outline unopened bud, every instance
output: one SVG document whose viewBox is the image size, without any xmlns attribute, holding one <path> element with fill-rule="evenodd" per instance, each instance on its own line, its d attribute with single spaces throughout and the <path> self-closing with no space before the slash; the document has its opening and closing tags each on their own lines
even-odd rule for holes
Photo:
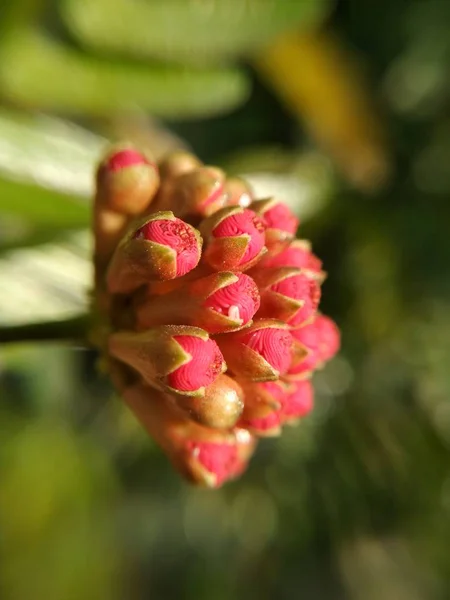
<svg viewBox="0 0 450 600">
<path fill-rule="evenodd" d="M 239 476 L 246 467 L 248 461 L 254 450 L 256 442 L 255 438 L 245 429 L 235 429 L 233 439 L 222 443 L 190 440 L 186 443 L 187 463 L 197 481 L 214 488 L 220 487 L 224 483 Z"/>
<path fill-rule="evenodd" d="M 271 317 L 286 321 L 294 328 L 306 322 L 314 316 L 320 301 L 321 291 L 318 282 L 306 272 L 295 268 L 281 267 L 272 269 L 258 268 L 251 271 L 252 275 L 260 288 L 261 296 L 261 306 L 258 316 L 263 317 Z"/>
<path fill-rule="evenodd" d="M 170 179 L 180 176 L 200 168 L 202 165 L 201 161 L 191 153 L 184 151 L 174 151 L 163 158 L 159 164 L 159 169 L 160 175 L 163 180 Z"/>
<path fill-rule="evenodd" d="M 314 390 L 310 379 L 305 379 L 303 380 L 294 382 L 292 385 L 291 391 L 287 394 L 281 410 L 280 411 L 281 423 L 293 423 L 306 416 L 312 411 L 314 404 Z"/>
<path fill-rule="evenodd" d="M 290 240 L 294 237 L 298 227 L 299 221 L 286 204 L 274 198 L 258 200 L 251 204 L 251 209 L 261 216 L 266 226 L 266 243 L 269 248 L 273 246 Z"/>
<path fill-rule="evenodd" d="M 190 219 L 201 218 L 210 215 L 225 205 L 226 197 L 224 190 L 225 175 L 221 169 L 215 167 L 204 166 L 184 173 L 167 181 L 161 189 L 156 202 L 159 210 L 172 210 L 177 216 Z"/>
<path fill-rule="evenodd" d="M 266 268 L 293 267 L 301 269 L 312 277 L 315 277 L 322 281 L 324 276 L 322 269 L 322 263 L 318 257 L 313 254 L 310 243 L 306 240 L 294 240 L 277 253 L 269 252 L 262 260 L 259 266 Z"/>
<path fill-rule="evenodd" d="M 320 368 L 338 352 L 340 344 L 340 336 L 339 331 L 335 323 L 328 317 L 318 314 L 312 322 L 302 327 L 291 332 L 294 339 L 294 358 L 288 372 L 290 378 L 298 377 L 302 377 L 306 374 Z"/>
<path fill-rule="evenodd" d="M 239 377 L 247 378 L 253 381 L 273 381 L 288 370 L 291 360 L 292 337 L 286 324 L 272 319 L 261 319 L 241 331 L 218 336 L 217 340 L 230 370 Z"/>
<path fill-rule="evenodd" d="M 188 283 L 172 291 L 162 295 L 146 297 L 136 308 L 136 318 L 139 329 L 161 324 L 184 324 L 200 327 L 210 333 L 222 333 L 237 330 L 250 323 L 259 306 L 259 293 L 255 282 L 246 274 L 227 272 L 219 272 Z"/>
<path fill-rule="evenodd" d="M 218 211 L 202 222 L 199 228 L 205 238 L 206 246 L 204 253 L 204 261 L 216 270 L 243 271 L 254 265 L 263 255 L 266 251 L 265 242 L 264 226 L 262 221 L 253 211 L 239 207 L 228 207 Z"/>
<path fill-rule="evenodd" d="M 197 230 L 190 225 L 177 218 L 170 212 L 159 212 L 151 215 L 138 229 L 131 232 L 124 238 L 117 248 L 111 260 L 107 274 L 107 283 L 109 291 L 113 293 L 127 293 L 144 284 L 154 281 L 163 281 L 173 279 L 184 275 L 196 267 L 200 259 L 201 254 L 202 240 Z"/>
<path fill-rule="evenodd" d="M 125 332 L 112 333 L 109 337 L 108 349 L 111 355 L 132 367 L 139 372 L 146 382 L 160 389 L 178 394 L 199 395 L 203 396 L 207 387 L 226 369 L 223 357 L 216 343 L 210 338 L 206 332 L 196 327 L 180 326 L 163 326 L 153 328 L 141 333 Z"/>
<path fill-rule="evenodd" d="M 159 184 L 159 175 L 156 165 L 145 154 L 130 146 L 120 146 L 112 148 L 101 162 L 97 172 L 97 200 L 101 206 L 115 212 L 130 215 L 138 215 L 147 207 L 155 194 Z"/>
</svg>

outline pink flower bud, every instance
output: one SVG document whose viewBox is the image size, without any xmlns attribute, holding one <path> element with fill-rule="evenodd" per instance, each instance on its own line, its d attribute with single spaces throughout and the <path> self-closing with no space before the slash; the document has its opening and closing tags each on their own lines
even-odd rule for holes
<svg viewBox="0 0 450 600">
<path fill-rule="evenodd" d="M 339 351 L 341 342 L 340 339 L 340 332 L 335 322 L 330 318 L 321 314 L 316 319 L 316 325 L 319 330 L 319 337 L 320 343 L 319 350 L 322 360 L 327 361 L 331 360 Z"/>
<path fill-rule="evenodd" d="M 272 317 L 288 322 L 291 327 L 296 327 L 313 317 L 316 312 L 320 299 L 321 292 L 319 284 L 315 279 L 310 277 L 309 273 L 295 268 L 284 267 L 267 269 L 258 267 L 250 272 L 260 289 L 261 297 L 261 306 L 258 313 L 258 317 Z"/>
<path fill-rule="evenodd" d="M 319 258 L 312 253 L 310 243 L 305 240 L 293 240 L 289 245 L 276 254 L 269 253 L 261 260 L 260 267 L 293 267 L 321 275 L 322 263 Z"/>
<path fill-rule="evenodd" d="M 290 326 L 297 326 L 309 320 L 315 315 L 320 299 L 321 293 L 320 288 L 316 281 L 312 280 L 303 273 L 288 277 L 281 281 L 271 286 L 270 290 L 275 293 L 298 301 L 303 304 L 289 320 Z"/>
<path fill-rule="evenodd" d="M 243 419 L 240 421 L 240 425 L 248 429 L 252 433 L 260 437 L 275 437 L 281 435 L 281 416 L 279 411 L 274 411 L 263 417 L 259 417 L 251 419 Z"/>
<path fill-rule="evenodd" d="M 286 395 L 282 408 L 280 412 L 281 422 L 286 423 L 295 421 L 311 412 L 314 404 L 314 392 L 312 384 L 309 379 L 293 382 L 292 391 Z"/>
<path fill-rule="evenodd" d="M 340 338 L 339 331 L 335 323 L 329 318 L 323 315 L 317 315 L 313 322 L 291 332 L 294 338 L 294 355 L 297 354 L 297 360 L 294 359 L 288 372 L 290 377 L 297 376 L 302 376 L 323 366 L 324 362 L 331 359 L 335 355 L 339 349 L 340 343 Z"/>
<path fill-rule="evenodd" d="M 286 395 L 287 385 L 280 380 L 272 382 L 256 383 L 251 383 L 244 386 L 245 396 L 245 405 L 243 414 L 239 424 L 248 429 L 254 434 L 262 437 L 279 435 L 281 431 L 281 419 L 280 412 Z"/>
<path fill-rule="evenodd" d="M 276 436 L 281 433 L 281 426 L 285 423 L 291 423 L 296 421 L 300 418 L 306 416 L 313 409 L 313 388 L 310 380 L 305 380 L 299 381 L 280 387 L 280 391 L 279 398 L 280 408 L 263 417 L 249 418 L 244 414 L 240 422 L 240 426 L 245 427 L 252 433 L 260 437 Z"/>
<path fill-rule="evenodd" d="M 159 389 L 173 393 L 204 396 L 206 387 L 210 385 L 226 367 L 221 353 L 216 343 L 210 339 L 207 333 L 201 329 L 194 327 L 169 325 L 149 329 L 142 333 L 124 332 L 119 332 L 111 334 L 108 341 L 108 348 L 111 355 L 135 369 L 144 379 L 149 384 Z"/>
<path fill-rule="evenodd" d="M 214 488 L 220 486 L 227 480 L 238 476 L 245 468 L 256 446 L 256 439 L 245 429 L 235 428 L 230 431 L 222 431 L 201 426 L 187 419 L 174 409 L 173 404 L 168 403 L 164 395 L 140 383 L 126 387 L 122 392 L 125 401 L 148 432 L 166 453 L 176 468 L 188 479 L 194 483 Z"/>
<path fill-rule="evenodd" d="M 200 229 L 208 239 L 208 243 L 204 253 L 204 259 L 211 267 L 218 270 L 243 271 L 254 265 L 265 252 L 265 241 L 264 226 L 261 220 L 253 211 L 239 207 L 229 207 L 218 211 L 208 219 L 201 224 Z"/>
<path fill-rule="evenodd" d="M 227 196 L 224 189 L 225 173 L 220 169 L 215 167 L 204 166 L 181 174 L 165 181 L 156 200 L 156 204 L 159 210 L 172 210 L 178 217 L 186 217 L 190 221 L 211 215 L 225 205 Z"/>
<path fill-rule="evenodd" d="M 299 224 L 299 220 L 285 204 L 274 198 L 258 200 L 251 204 L 251 209 L 261 216 L 266 226 L 266 243 L 269 248 L 275 245 L 291 240 L 295 235 Z"/>
<path fill-rule="evenodd" d="M 279 321 L 268 319 L 256 321 L 250 326 L 238 332 L 218 336 L 217 340 L 231 371 L 237 376 L 247 378 L 253 381 L 274 381 L 281 375 L 287 372 L 291 359 L 291 350 L 293 339 L 285 324 Z"/>
<path fill-rule="evenodd" d="M 133 239 L 142 239 L 169 248 L 174 251 L 176 263 L 175 266 L 175 277 L 179 277 L 187 273 L 196 267 L 200 259 L 200 250 L 198 240 L 198 236 L 194 228 L 178 218 L 162 219 L 150 220 L 139 228 L 134 234 Z"/>
<path fill-rule="evenodd" d="M 156 165 L 143 153 L 130 146 L 123 147 L 113 147 L 100 164 L 97 174 L 97 194 L 100 204 L 112 211 L 130 215 L 140 214 L 149 204 L 157 190 L 159 183 L 159 175 Z"/>
<path fill-rule="evenodd" d="M 243 419 L 250 419 L 264 417 L 281 408 L 281 403 L 284 397 L 286 390 L 286 385 L 281 380 L 262 382 L 254 382 L 246 380 L 239 380 L 245 396 L 245 403 L 243 415 Z"/>
<path fill-rule="evenodd" d="M 159 164 L 159 171 L 162 179 L 169 179 L 177 177 L 193 171 L 202 166 L 200 160 L 192 154 L 184 151 L 174 151 L 163 158 Z"/>
<path fill-rule="evenodd" d="M 228 479 L 239 473 L 241 468 L 238 452 L 236 445 L 223 443 L 223 444 L 203 442 L 187 442 L 187 448 L 195 459 L 212 477 L 213 487 L 219 487 Z"/>
<path fill-rule="evenodd" d="M 122 241 L 117 248 L 111 260 L 107 274 L 107 283 L 109 291 L 113 293 L 125 293 L 130 292 L 140 286 L 153 281 L 163 281 L 176 278 L 185 274 L 195 268 L 200 260 L 202 241 L 198 231 L 188 224 L 178 219 L 170 212 L 159 212 L 153 214 L 136 230 L 130 232 Z"/>
<path fill-rule="evenodd" d="M 193 281 L 163 295 L 155 296 L 150 295 L 135 307 L 137 324 L 139 329 L 161 324 L 185 324 L 200 327 L 211 333 L 222 333 L 237 330 L 250 323 L 259 306 L 259 294 L 257 286 L 251 278 L 245 274 L 228 272 L 219 272 Z"/>
<path fill-rule="evenodd" d="M 167 375 L 166 381 L 169 386 L 176 391 L 187 392 L 193 392 L 211 385 L 213 382 L 223 370 L 224 364 L 224 360 L 219 348 L 214 340 L 186 335 L 179 335 L 172 338 L 177 342 L 190 358 L 190 360 Z"/>
<path fill-rule="evenodd" d="M 255 441 L 249 432 L 244 429 L 236 429 L 234 440 L 219 442 L 197 441 L 192 440 L 186 443 L 186 449 L 190 456 L 189 463 L 193 472 L 197 471 L 197 477 L 203 474 L 203 481 L 210 487 L 217 488 L 227 481 L 238 477 L 246 467 L 248 460 L 253 452 L 255 445 Z"/>
<path fill-rule="evenodd" d="M 209 296 L 204 305 L 217 313 L 224 315 L 233 321 L 239 322 L 241 326 L 247 325 L 251 320 L 259 308 L 260 304 L 260 299 L 258 289 L 252 278 L 245 274 L 239 273 L 235 275 L 237 280 L 229 285 L 222 287 Z"/>
</svg>

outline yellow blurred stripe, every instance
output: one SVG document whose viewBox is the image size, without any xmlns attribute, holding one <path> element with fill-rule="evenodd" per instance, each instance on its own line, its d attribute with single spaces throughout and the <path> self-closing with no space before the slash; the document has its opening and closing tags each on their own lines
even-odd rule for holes
<svg viewBox="0 0 450 600">
<path fill-rule="evenodd" d="M 370 190 L 377 187 L 385 181 L 389 168 L 386 150 L 384 126 L 374 108 L 353 57 L 343 48 L 337 39 L 325 32 L 316 31 L 307 33 L 290 32 L 281 36 L 256 57 L 255 65 L 260 74 L 273 89 L 287 108 L 304 121 L 311 134 L 332 156 L 346 176 L 357 186 Z"/>
</svg>

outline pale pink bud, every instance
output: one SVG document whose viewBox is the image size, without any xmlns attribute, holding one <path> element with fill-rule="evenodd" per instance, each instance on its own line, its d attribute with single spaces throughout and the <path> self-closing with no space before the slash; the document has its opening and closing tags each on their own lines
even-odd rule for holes
<svg viewBox="0 0 450 600">
<path fill-rule="evenodd" d="M 205 261 L 216 270 L 243 271 L 254 265 L 265 252 L 265 241 L 264 226 L 261 220 L 253 211 L 239 207 L 229 207 L 218 211 L 200 225 L 200 229 L 208 241 L 204 254 Z"/>
<path fill-rule="evenodd" d="M 251 205 L 251 209 L 261 216 L 266 226 L 266 243 L 269 248 L 275 245 L 291 240 L 295 235 L 299 224 L 299 220 L 285 204 L 274 198 L 254 201 Z"/>
<path fill-rule="evenodd" d="M 123 398 L 148 432 L 167 454 L 174 465 L 186 478 L 195 483 L 213 488 L 218 487 L 227 480 L 238 476 L 245 468 L 256 445 L 256 439 L 247 430 L 238 428 L 226 431 L 203 427 L 187 419 L 170 403 L 164 395 L 141 384 L 136 384 L 122 389 Z"/>
<path fill-rule="evenodd" d="M 159 175 L 156 165 L 145 154 L 130 146 L 113 147 L 101 162 L 97 172 L 97 199 L 103 207 L 115 212 L 131 215 L 138 215 L 147 207 L 154 195 L 159 185 Z"/>
<path fill-rule="evenodd" d="M 113 293 L 125 293 L 130 292 L 142 285 L 154 281 L 163 281 L 179 277 L 194 269 L 200 260 L 202 241 L 198 231 L 190 225 L 177 218 L 170 212 L 159 212 L 153 214 L 136 230 L 130 232 L 122 241 L 117 248 L 110 263 L 107 274 L 107 283 L 109 291 Z"/>
<path fill-rule="evenodd" d="M 136 309 L 137 324 L 140 329 L 157 324 L 184 324 L 198 326 L 211 333 L 220 333 L 237 330 L 250 323 L 259 306 L 260 301 L 258 289 L 254 281 L 246 274 L 227 272 L 220 272 L 196 280 L 166 294 L 146 298 Z"/>
<path fill-rule="evenodd" d="M 274 411 L 263 417 L 258 417 L 251 419 L 243 419 L 240 421 L 240 425 L 248 429 L 252 433 L 260 437 L 275 437 L 281 435 L 281 416 L 279 411 Z"/>
<path fill-rule="evenodd" d="M 259 383 L 252 383 L 244 387 L 245 395 L 245 405 L 243 414 L 239 424 L 248 429 L 253 433 L 262 437 L 279 435 L 281 431 L 281 409 L 283 405 L 287 388 L 286 384 L 278 380 L 278 381 Z"/>
<path fill-rule="evenodd" d="M 186 443 L 186 449 L 189 455 L 188 464 L 199 480 L 202 475 L 203 482 L 210 487 L 217 488 L 227 481 L 238 477 L 246 467 L 249 459 L 254 450 L 255 445 L 255 441 L 252 435 L 244 429 L 236 429 L 234 432 L 234 440 L 219 442 L 197 441 L 191 440 Z"/>
<path fill-rule="evenodd" d="M 288 246 L 283 248 L 279 253 L 269 253 L 261 260 L 260 267 L 294 267 L 316 274 L 320 276 L 322 272 L 322 263 L 318 257 L 313 254 L 310 243 L 305 240 L 293 240 Z"/>
<path fill-rule="evenodd" d="M 264 417 L 281 408 L 281 402 L 284 396 L 286 390 L 286 386 L 281 380 L 262 382 L 253 382 L 248 380 L 240 379 L 239 383 L 243 390 L 245 397 L 245 405 L 243 415 L 243 419 L 250 419 Z"/>
<path fill-rule="evenodd" d="M 197 395 L 204 396 L 206 387 L 210 385 L 226 367 L 221 353 L 217 345 L 204 330 L 194 327 L 169 325 L 156 327 L 140 333 L 128 332 L 119 332 L 111 334 L 108 341 L 108 348 L 111 355 L 132 367 L 139 372 L 146 382 L 160 389 L 180 394 Z"/>
<path fill-rule="evenodd" d="M 307 379 L 304 380 L 293 382 L 292 389 L 286 396 L 282 407 L 280 411 L 281 422 L 286 423 L 296 421 L 300 418 L 304 417 L 312 411 L 314 403 L 314 392 L 311 380 Z"/>
<path fill-rule="evenodd" d="M 261 306 L 258 313 L 258 317 L 271 317 L 286 321 L 294 328 L 315 316 L 320 299 L 321 292 L 320 287 L 316 279 L 311 277 L 309 273 L 295 268 L 283 267 L 266 269 L 257 267 L 251 273 L 260 289 L 261 297 Z"/>
<path fill-rule="evenodd" d="M 339 331 L 336 325 L 330 318 L 323 315 L 317 315 L 311 323 L 291 332 L 294 338 L 294 357 L 297 353 L 297 359 L 294 359 L 288 372 L 289 376 L 302 376 L 307 373 L 322 367 L 324 363 L 329 360 L 338 352 L 340 344 L 340 336 Z"/>
<path fill-rule="evenodd" d="M 291 349 L 293 340 L 286 325 L 282 322 L 270 319 L 264 320 L 260 319 L 241 331 L 218 336 L 217 340 L 231 371 L 237 376 L 247 378 L 253 381 L 274 381 L 281 375 L 287 372 L 291 359 Z"/>
</svg>

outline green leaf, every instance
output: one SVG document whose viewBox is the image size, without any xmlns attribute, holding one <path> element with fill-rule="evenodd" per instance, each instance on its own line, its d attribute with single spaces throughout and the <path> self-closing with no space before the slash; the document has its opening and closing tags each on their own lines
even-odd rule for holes
<svg viewBox="0 0 450 600">
<path fill-rule="evenodd" d="M 40 187 L 0 178 L 0 212 L 23 217 L 38 225 L 46 225 L 72 228 L 86 226 L 89 221 L 89 207 L 87 203 L 80 202 L 78 198 Z"/>
<path fill-rule="evenodd" d="M 113 11 L 110 0 L 67 0 L 61 4 L 61 11 L 67 25 L 81 41 L 95 49 L 118 52 L 131 56 L 156 58 L 184 63 L 188 61 L 203 64 L 210 64 L 218 60 L 229 59 L 254 51 L 285 30 L 294 27 L 309 27 L 317 23 L 325 15 L 330 4 L 329 0 L 151 0 L 145 2 L 133 0 L 115 0 Z"/>
<path fill-rule="evenodd" d="M 101 60 L 61 45 L 38 31 L 24 30 L 15 32 L 3 41 L 0 53 L 0 79 L 1 91 L 6 98 L 16 104 L 59 112 L 80 113 L 103 117 L 138 108 L 149 110 L 153 115 L 174 118 L 203 117 L 231 110 L 247 98 L 249 87 L 247 78 L 238 68 L 192 69 L 133 63 L 129 64 Z"/>
</svg>

